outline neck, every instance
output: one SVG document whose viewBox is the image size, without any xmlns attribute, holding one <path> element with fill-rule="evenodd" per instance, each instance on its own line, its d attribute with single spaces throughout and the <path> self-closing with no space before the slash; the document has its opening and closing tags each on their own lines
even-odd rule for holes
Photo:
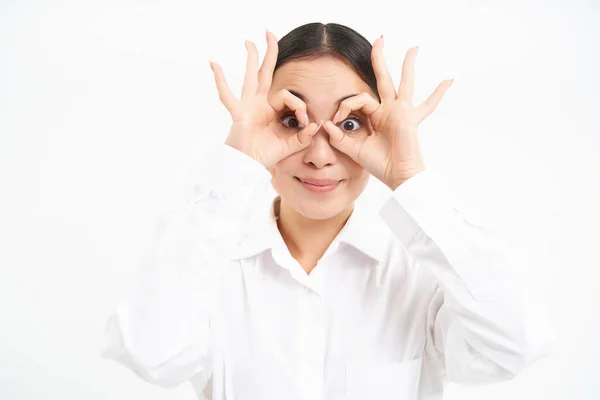
<svg viewBox="0 0 600 400">
<path fill-rule="evenodd" d="M 279 217 L 277 221 L 278 228 L 284 241 L 293 257 L 301 263 L 310 264 L 315 264 L 322 256 L 346 223 L 353 210 L 353 207 L 343 211 L 337 215 L 328 219 L 319 220 L 307 218 L 283 201 L 279 200 L 278 213 Z"/>
</svg>

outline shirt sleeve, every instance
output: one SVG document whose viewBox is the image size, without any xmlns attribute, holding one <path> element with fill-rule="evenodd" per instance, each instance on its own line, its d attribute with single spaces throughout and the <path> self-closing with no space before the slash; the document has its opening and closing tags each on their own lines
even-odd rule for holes
<svg viewBox="0 0 600 400">
<path fill-rule="evenodd" d="M 218 144 L 206 152 L 204 157 L 192 167 L 196 183 L 182 204 L 164 212 L 153 235 L 150 250 L 143 259 L 130 289 L 117 305 L 105 324 L 104 342 L 100 353 L 103 358 L 114 360 L 131 370 L 145 381 L 164 387 L 173 387 L 193 378 L 195 388 L 205 386 L 211 374 L 218 346 L 215 324 L 216 296 L 220 286 L 221 270 L 228 261 L 229 249 L 236 244 L 236 238 L 239 233 L 239 220 L 251 209 L 257 193 L 264 192 L 271 179 L 270 173 L 259 163 L 243 153 L 224 144 Z"/>
<path fill-rule="evenodd" d="M 457 207 L 458 202 L 436 171 L 425 169 L 399 186 L 380 210 L 380 215 L 406 248 L 415 264 L 429 270 L 437 279 L 438 283 L 427 312 L 427 337 L 425 349 L 427 355 L 440 362 L 449 381 L 469 386 L 493 383 L 513 378 L 526 367 L 550 352 L 556 342 L 556 335 L 550 314 L 540 292 L 525 278 L 529 258 L 518 246 L 512 245 L 479 214 Z"/>
</svg>

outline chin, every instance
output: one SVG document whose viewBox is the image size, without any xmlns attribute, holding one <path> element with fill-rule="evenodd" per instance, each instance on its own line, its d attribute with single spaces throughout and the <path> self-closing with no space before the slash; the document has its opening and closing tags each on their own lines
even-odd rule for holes
<svg viewBox="0 0 600 400">
<path fill-rule="evenodd" d="M 325 209 L 321 208 L 322 209 L 314 210 L 314 209 L 309 212 L 302 212 L 302 215 L 306 217 L 307 218 L 315 220 L 326 220 L 332 218 L 336 216 L 341 212 L 343 211 L 342 209 L 330 210 Z"/>
<path fill-rule="evenodd" d="M 324 220 L 332 218 L 336 216 L 345 210 L 348 206 L 339 198 L 334 198 L 326 200 L 310 200 L 297 198 L 289 203 L 296 211 L 305 217 L 316 220 Z"/>
</svg>

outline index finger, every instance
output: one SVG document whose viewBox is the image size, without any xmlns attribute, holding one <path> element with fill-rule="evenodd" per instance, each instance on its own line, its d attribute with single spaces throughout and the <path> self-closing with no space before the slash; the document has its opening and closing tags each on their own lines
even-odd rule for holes
<svg viewBox="0 0 600 400">
<path fill-rule="evenodd" d="M 271 100 L 270 103 L 274 110 L 279 112 L 283 111 L 287 106 L 292 112 L 293 110 L 299 121 L 301 121 L 307 125 L 309 124 L 309 117 L 308 119 L 306 104 L 300 99 L 293 94 L 287 89 L 282 89 L 274 95 Z"/>
</svg>

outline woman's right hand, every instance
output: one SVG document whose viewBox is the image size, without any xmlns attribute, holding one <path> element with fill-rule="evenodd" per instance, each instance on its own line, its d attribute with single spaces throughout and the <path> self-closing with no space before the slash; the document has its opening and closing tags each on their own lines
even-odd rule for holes
<svg viewBox="0 0 600 400">
<path fill-rule="evenodd" d="M 245 76 L 242 91 L 241 99 L 237 99 L 231 91 L 226 81 L 221 67 L 216 63 L 209 61 L 214 74 L 219 98 L 231 115 L 233 123 L 225 143 L 255 159 L 268 169 L 284 158 L 309 146 L 314 135 L 320 129 L 320 124 L 310 123 L 306 112 L 306 104 L 287 90 L 283 89 L 274 95 L 269 102 L 267 97 L 271 84 L 278 53 L 278 46 L 276 38 L 273 33 L 266 31 L 267 44 L 266 55 L 260 68 L 257 72 L 258 60 L 258 54 L 255 44 L 250 41 L 245 41 L 248 54 Z M 278 112 L 282 112 L 286 107 L 294 113 L 299 121 L 303 123 L 305 127 L 294 134 L 281 138 L 271 128 L 271 123 Z"/>
</svg>

